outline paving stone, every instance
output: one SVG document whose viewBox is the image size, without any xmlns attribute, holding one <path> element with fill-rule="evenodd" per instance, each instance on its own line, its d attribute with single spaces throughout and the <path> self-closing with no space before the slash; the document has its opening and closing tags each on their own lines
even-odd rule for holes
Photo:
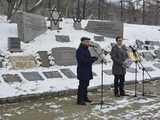
<svg viewBox="0 0 160 120">
<path fill-rule="evenodd" d="M 97 41 L 102 42 L 100 41 L 104 41 L 104 36 L 94 36 L 94 40 Z"/>
<path fill-rule="evenodd" d="M 22 80 L 18 74 L 3 74 L 2 77 L 3 78 L 5 82 L 10 83 L 17 82 L 21 82 Z"/>
<path fill-rule="evenodd" d="M 56 35 L 56 41 L 64 43 L 65 42 L 70 42 L 70 40 L 69 36 L 63 35 Z"/>
<path fill-rule="evenodd" d="M 55 61 L 56 64 L 62 66 L 76 65 L 77 61 L 76 63 L 76 56 L 75 58 L 76 53 L 76 49 L 75 48 L 65 47 L 60 47 L 58 48 L 53 48 L 52 51 L 52 56 L 54 57 Z"/>
<path fill-rule="evenodd" d="M 76 75 L 69 69 L 60 69 L 63 74 L 70 79 L 76 78 Z"/>
<path fill-rule="evenodd" d="M 26 80 L 33 81 L 44 80 L 42 76 L 37 72 L 21 72 L 23 76 Z"/>
<path fill-rule="evenodd" d="M 62 78 L 61 74 L 57 71 L 46 71 L 48 72 L 43 72 L 43 73 L 45 76 L 46 77 L 49 79 L 52 78 Z"/>
</svg>

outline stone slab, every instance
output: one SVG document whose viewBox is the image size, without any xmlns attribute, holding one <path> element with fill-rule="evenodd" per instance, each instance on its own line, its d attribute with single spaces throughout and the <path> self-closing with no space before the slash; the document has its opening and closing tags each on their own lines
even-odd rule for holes
<svg viewBox="0 0 160 120">
<path fill-rule="evenodd" d="M 49 79 L 54 78 L 62 78 L 62 75 L 57 71 L 47 71 L 42 73 L 46 76 L 45 77 Z"/>
<path fill-rule="evenodd" d="M 22 52 L 20 39 L 15 37 L 9 37 L 8 40 L 8 50 L 11 52 Z"/>
<path fill-rule="evenodd" d="M 104 73 L 107 75 L 112 75 L 112 70 L 104 70 Z"/>
<path fill-rule="evenodd" d="M 27 55 L 29 56 L 11 56 L 9 57 L 9 61 L 11 64 L 11 69 L 17 69 L 15 70 L 20 69 L 27 69 L 31 68 L 36 67 L 36 64 L 33 56 L 31 55 Z"/>
<path fill-rule="evenodd" d="M 5 82 L 10 83 L 17 82 L 21 82 L 22 80 L 18 74 L 3 74 L 2 77 L 3 78 Z"/>
<path fill-rule="evenodd" d="M 118 35 L 123 35 L 123 23 L 119 22 L 105 21 L 88 21 L 88 23 L 85 29 L 86 31 L 94 33 L 105 36 L 105 37 L 109 37 L 114 38 Z"/>
<path fill-rule="evenodd" d="M 76 76 L 70 69 L 64 68 L 66 69 L 60 69 L 61 71 L 67 78 L 72 79 L 76 78 Z"/>
<path fill-rule="evenodd" d="M 38 15 L 24 12 L 20 11 L 18 12 L 11 18 L 11 22 L 13 23 L 17 23 L 18 27 L 18 36 L 20 39 L 22 41 L 27 43 L 31 41 L 37 37 L 38 36 L 42 34 L 47 31 L 47 27 L 45 17 Z"/>
<path fill-rule="evenodd" d="M 104 41 L 104 36 L 94 36 L 94 40 L 99 42 Z"/>
<path fill-rule="evenodd" d="M 48 51 L 38 51 L 37 54 L 39 55 L 41 64 L 40 65 L 40 66 L 45 67 L 49 67 L 50 66 L 50 62 L 48 56 L 49 58 Z"/>
<path fill-rule="evenodd" d="M 52 56 L 53 56 L 55 60 L 55 64 L 62 66 L 76 65 L 76 56 L 75 58 L 76 53 L 76 49 L 75 48 L 65 47 L 60 47 L 58 48 L 53 48 L 52 51 Z"/>
<path fill-rule="evenodd" d="M 21 73 L 26 80 L 33 81 L 44 80 L 42 76 L 37 72 L 21 72 Z"/>
<path fill-rule="evenodd" d="M 70 40 L 69 36 L 65 35 L 55 35 L 56 39 L 56 41 L 64 43 L 65 42 L 70 42 Z"/>
</svg>

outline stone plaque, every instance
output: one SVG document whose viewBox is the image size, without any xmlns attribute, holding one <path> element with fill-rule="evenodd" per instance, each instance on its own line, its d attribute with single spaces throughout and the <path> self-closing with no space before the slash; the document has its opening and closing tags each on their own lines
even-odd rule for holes
<svg viewBox="0 0 160 120">
<path fill-rule="evenodd" d="M 102 42 L 100 41 L 104 41 L 104 36 L 94 36 L 94 40 L 97 41 Z"/>
<path fill-rule="evenodd" d="M 81 23 L 82 22 L 74 22 L 73 25 L 75 30 L 82 30 Z"/>
<path fill-rule="evenodd" d="M 49 57 L 48 52 L 49 51 L 38 51 L 37 54 L 39 55 L 41 64 L 40 65 L 40 66 L 45 67 L 49 67 L 50 66 L 50 62 L 48 58 Z"/>
<path fill-rule="evenodd" d="M 10 55 L 9 60 L 11 64 L 11 68 L 14 69 L 27 69 L 31 68 L 36 67 L 35 61 L 33 56 L 31 55 L 27 55 L 29 56 L 11 56 Z"/>
<path fill-rule="evenodd" d="M 22 52 L 21 47 L 21 43 L 19 38 L 13 37 L 9 37 L 8 40 L 8 50 L 11 52 Z"/>
<path fill-rule="evenodd" d="M 123 23 L 119 22 L 103 21 L 88 21 L 88 23 L 85 29 L 86 31 L 94 33 L 108 37 L 114 38 L 118 35 L 123 35 Z"/>
<path fill-rule="evenodd" d="M 39 15 L 23 12 L 20 11 L 18 12 L 11 18 L 11 22 L 17 23 L 18 25 L 18 35 L 21 41 L 28 43 L 29 42 L 36 38 L 38 36 L 44 33 L 44 31 L 45 33 L 47 29 L 46 20 L 45 22 L 45 17 Z"/>
<path fill-rule="evenodd" d="M 52 56 L 54 57 L 55 61 L 56 64 L 59 65 L 67 66 L 70 65 L 76 65 L 76 56 L 75 58 L 76 53 L 76 49 L 74 48 L 64 47 L 60 47 L 58 48 L 53 48 L 52 51 Z"/>
<path fill-rule="evenodd" d="M 112 70 L 104 70 L 103 72 L 107 75 L 112 75 Z"/>
<path fill-rule="evenodd" d="M 33 81 L 44 80 L 41 75 L 37 72 L 21 72 L 23 76 L 26 80 Z"/>
<path fill-rule="evenodd" d="M 21 82 L 22 80 L 18 74 L 3 74 L 2 77 L 3 78 L 5 82 L 10 83 L 17 82 Z"/>
<path fill-rule="evenodd" d="M 69 69 L 60 69 L 63 74 L 70 79 L 76 78 L 76 75 Z"/>
<path fill-rule="evenodd" d="M 42 73 L 46 76 L 45 77 L 49 79 L 54 78 L 62 78 L 61 74 L 57 71 L 46 71 L 48 72 L 44 72 Z"/>
<path fill-rule="evenodd" d="M 56 41 L 64 43 L 65 42 L 70 42 L 70 40 L 69 36 L 63 35 L 56 35 L 55 38 L 56 36 Z"/>
</svg>

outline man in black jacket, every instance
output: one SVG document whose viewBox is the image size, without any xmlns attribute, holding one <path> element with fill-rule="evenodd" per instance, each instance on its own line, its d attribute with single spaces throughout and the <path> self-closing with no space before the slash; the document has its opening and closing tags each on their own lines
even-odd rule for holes
<svg viewBox="0 0 160 120">
<path fill-rule="evenodd" d="M 126 69 L 124 66 L 124 62 L 128 57 L 127 50 L 125 46 L 124 44 L 123 46 L 123 38 L 121 36 L 117 36 L 116 39 L 116 43 L 117 43 L 116 45 L 112 47 L 111 54 L 111 59 L 113 60 L 112 73 L 114 76 L 114 92 L 115 96 L 120 97 L 118 96 L 123 96 L 125 95 L 124 86 L 125 79 Z"/>
<path fill-rule="evenodd" d="M 86 105 L 85 102 L 90 102 L 92 101 L 88 99 L 87 93 L 88 93 L 87 89 L 89 85 L 89 82 L 92 78 L 93 80 L 92 69 L 92 64 L 99 58 L 95 57 L 91 57 L 90 53 L 88 49 L 90 45 L 90 38 L 84 37 L 83 38 L 82 36 L 80 45 L 76 52 L 76 57 L 78 66 L 77 67 L 77 77 L 79 81 L 78 91 L 77 96 L 77 104 L 82 105 Z"/>
</svg>

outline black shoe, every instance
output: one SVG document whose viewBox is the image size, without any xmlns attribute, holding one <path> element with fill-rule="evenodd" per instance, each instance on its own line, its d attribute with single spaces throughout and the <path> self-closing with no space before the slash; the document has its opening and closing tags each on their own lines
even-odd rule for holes
<svg viewBox="0 0 160 120">
<path fill-rule="evenodd" d="M 91 103 L 92 101 L 88 99 L 86 99 L 85 102 L 87 102 Z"/>
<path fill-rule="evenodd" d="M 86 105 L 86 103 L 84 102 L 77 102 L 78 105 Z"/>
</svg>

